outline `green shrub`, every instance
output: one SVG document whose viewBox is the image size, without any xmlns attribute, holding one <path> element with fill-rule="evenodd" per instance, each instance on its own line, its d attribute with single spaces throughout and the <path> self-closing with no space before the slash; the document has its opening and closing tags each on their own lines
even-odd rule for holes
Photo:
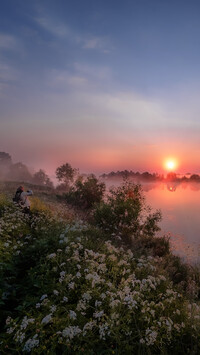
<svg viewBox="0 0 200 355">
<path fill-rule="evenodd" d="M 101 204 L 97 205 L 93 215 L 95 224 L 106 232 L 110 234 L 117 235 L 124 238 L 128 238 L 132 236 L 138 237 L 142 234 L 146 233 L 151 236 L 159 229 L 157 224 L 161 218 L 161 215 L 159 211 L 152 214 L 149 213 L 150 211 L 149 207 L 146 207 L 144 198 L 142 192 L 141 186 L 129 182 L 125 182 L 124 184 L 119 187 L 111 189 L 106 201 L 101 202 Z"/>
<path fill-rule="evenodd" d="M 78 207 L 83 208 L 89 209 L 93 207 L 95 203 L 100 203 L 103 197 L 105 189 L 105 185 L 104 183 L 100 183 L 97 178 L 93 175 L 91 175 L 84 180 L 83 178 L 79 177 L 76 181 L 73 187 L 71 187 L 69 191 L 65 196 L 67 202 Z"/>
</svg>

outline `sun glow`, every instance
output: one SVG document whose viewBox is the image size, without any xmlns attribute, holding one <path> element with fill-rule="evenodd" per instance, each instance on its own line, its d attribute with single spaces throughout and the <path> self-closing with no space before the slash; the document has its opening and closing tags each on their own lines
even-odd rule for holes
<svg viewBox="0 0 200 355">
<path fill-rule="evenodd" d="M 165 162 L 164 167 L 165 165 L 165 169 L 167 169 L 169 171 L 174 171 L 176 169 L 177 165 L 177 163 L 175 159 L 167 159 Z"/>
</svg>

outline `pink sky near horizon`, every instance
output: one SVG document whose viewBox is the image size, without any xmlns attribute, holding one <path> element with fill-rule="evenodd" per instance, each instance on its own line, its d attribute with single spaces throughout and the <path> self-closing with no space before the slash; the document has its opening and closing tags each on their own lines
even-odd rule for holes
<svg viewBox="0 0 200 355">
<path fill-rule="evenodd" d="M 75 2 L 60 1 L 58 6 L 56 1 L 29 2 L 18 0 L 11 6 L 12 0 L 8 0 L 2 4 L 0 34 L 0 150 L 9 153 L 15 162 L 22 162 L 35 171 L 42 168 L 51 176 L 55 176 L 55 171 L 58 166 L 67 162 L 84 173 L 100 174 L 107 172 L 127 169 L 132 171 L 165 173 L 164 161 L 168 158 L 177 159 L 176 173 L 200 173 L 200 105 L 199 101 L 200 91 L 199 65 L 200 61 L 200 48 L 197 44 L 200 37 L 199 4 L 192 5 L 187 1 L 161 2 L 154 0 L 115 2 L 115 12 L 112 2 L 103 1 L 92 4 L 88 0 Z"/>
</svg>

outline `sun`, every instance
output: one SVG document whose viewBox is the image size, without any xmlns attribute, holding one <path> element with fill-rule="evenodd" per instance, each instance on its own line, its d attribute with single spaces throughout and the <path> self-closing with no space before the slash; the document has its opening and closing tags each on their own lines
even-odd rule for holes
<svg viewBox="0 0 200 355">
<path fill-rule="evenodd" d="M 176 169 L 177 165 L 177 161 L 174 159 L 168 158 L 170 159 L 166 159 L 165 163 L 164 166 L 165 164 L 165 169 L 167 169 L 169 171 L 174 171 Z"/>
</svg>

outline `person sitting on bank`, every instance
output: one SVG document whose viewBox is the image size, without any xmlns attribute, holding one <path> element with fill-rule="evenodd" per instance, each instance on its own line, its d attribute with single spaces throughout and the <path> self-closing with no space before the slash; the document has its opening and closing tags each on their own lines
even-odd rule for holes
<svg viewBox="0 0 200 355">
<path fill-rule="evenodd" d="M 29 199 L 28 196 L 32 196 L 33 194 L 32 190 L 30 190 L 24 191 L 24 187 L 23 186 L 19 186 L 17 190 L 14 198 L 13 199 L 14 202 L 18 203 L 19 206 L 22 207 L 24 213 L 29 214 L 30 212 L 30 208 L 31 204 Z"/>
</svg>

